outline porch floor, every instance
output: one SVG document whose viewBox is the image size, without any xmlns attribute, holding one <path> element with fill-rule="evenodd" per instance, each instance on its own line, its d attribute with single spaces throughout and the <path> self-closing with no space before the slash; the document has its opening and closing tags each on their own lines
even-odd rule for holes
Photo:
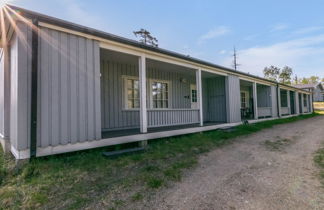
<svg viewBox="0 0 324 210">
<path fill-rule="evenodd" d="M 109 131 L 103 131 L 102 134 L 102 138 L 109 138 L 125 136 L 140 134 L 140 129 L 138 128 L 134 128 L 132 129 L 124 129 Z M 167 126 L 160 127 L 148 128 L 148 132 L 146 133 L 151 133 L 167 131 L 176 130 L 182 129 L 189 128 L 199 127 L 200 125 L 196 123 L 196 124 L 183 125 Z M 224 122 L 204 122 L 204 126 L 209 126 L 213 125 L 224 124 Z"/>
</svg>

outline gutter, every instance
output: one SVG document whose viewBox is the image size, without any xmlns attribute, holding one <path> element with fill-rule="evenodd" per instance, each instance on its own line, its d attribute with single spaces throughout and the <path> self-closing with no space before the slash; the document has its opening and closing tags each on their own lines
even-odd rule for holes
<svg viewBox="0 0 324 210">
<path fill-rule="evenodd" d="M 37 82 L 38 74 L 38 23 L 38 19 L 36 18 L 32 20 L 33 27 L 32 30 L 32 67 L 31 72 L 32 70 L 31 81 L 31 111 L 30 132 L 30 158 L 35 158 L 36 156 L 37 140 L 37 93 L 38 89 L 37 85 L 38 81 Z"/>
</svg>

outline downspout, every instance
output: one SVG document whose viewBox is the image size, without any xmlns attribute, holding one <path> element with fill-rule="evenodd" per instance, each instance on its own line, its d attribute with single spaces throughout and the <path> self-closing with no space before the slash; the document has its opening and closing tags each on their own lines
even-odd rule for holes
<svg viewBox="0 0 324 210">
<path fill-rule="evenodd" d="M 30 140 L 30 158 L 35 158 L 36 156 L 37 140 L 37 93 L 38 66 L 38 19 L 33 19 L 32 22 L 33 26 L 32 27 L 32 57 L 31 82 L 31 109 Z"/>
<path fill-rule="evenodd" d="M 277 89 L 276 93 L 277 99 L 277 114 L 278 118 L 280 118 L 279 107 L 280 109 L 279 102 L 279 85 L 277 82 Z"/>
</svg>

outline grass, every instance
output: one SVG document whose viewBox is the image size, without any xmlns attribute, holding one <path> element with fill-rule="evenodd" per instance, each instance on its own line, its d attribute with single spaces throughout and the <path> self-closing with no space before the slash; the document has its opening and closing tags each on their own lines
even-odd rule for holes
<svg viewBox="0 0 324 210">
<path fill-rule="evenodd" d="M 319 173 L 319 177 L 323 187 L 324 187 L 324 144 L 323 142 L 323 147 L 318 150 L 315 154 L 314 159 L 315 164 L 319 167 L 320 171 Z"/>
<path fill-rule="evenodd" d="M 99 208 L 112 209 L 117 208 L 121 209 L 127 205 L 135 205 L 140 202 L 151 197 L 161 189 L 181 180 L 185 171 L 196 166 L 199 155 L 219 147 L 240 139 L 235 137 L 247 135 L 278 124 L 287 123 L 312 117 L 319 114 L 313 114 L 261 122 L 256 124 L 238 126 L 230 132 L 219 130 L 151 141 L 146 152 L 127 154 L 114 158 L 107 158 L 102 155 L 103 151 L 111 150 L 113 147 L 96 149 L 35 159 L 20 169 L 14 169 L 13 159 L 0 155 L 0 209 L 60 209 Z"/>
</svg>

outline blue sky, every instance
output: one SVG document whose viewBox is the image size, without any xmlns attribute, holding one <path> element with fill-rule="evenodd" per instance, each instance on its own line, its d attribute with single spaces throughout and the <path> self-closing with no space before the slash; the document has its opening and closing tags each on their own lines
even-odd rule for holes
<svg viewBox="0 0 324 210">
<path fill-rule="evenodd" d="M 225 66 L 231 67 L 233 48 L 235 44 L 238 54 L 239 70 L 262 76 L 262 71 L 265 66 L 273 65 L 281 67 L 287 65 L 292 67 L 295 73 L 300 77 L 314 75 L 324 77 L 324 5 L 323 1 L 276 0 L 266 1 L 246 0 L 242 1 L 236 0 L 224 0 L 220 1 L 206 0 L 150 0 L 119 0 L 21 0 L 10 0 L 12 4 L 91 27 L 129 38 L 135 39 L 133 31 L 142 28 L 149 30 L 160 41 L 158 46 Z"/>
</svg>

